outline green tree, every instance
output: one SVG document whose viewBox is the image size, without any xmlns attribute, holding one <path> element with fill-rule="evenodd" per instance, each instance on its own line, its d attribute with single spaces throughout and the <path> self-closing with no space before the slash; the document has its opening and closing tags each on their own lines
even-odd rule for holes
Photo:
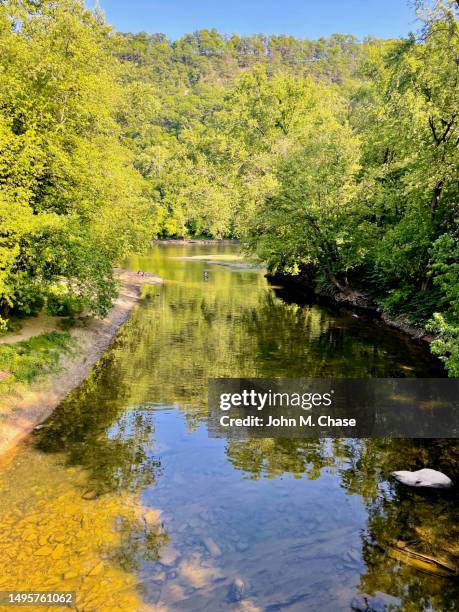
<svg viewBox="0 0 459 612">
<path fill-rule="evenodd" d="M 116 117 L 124 99 L 118 63 L 110 53 L 110 31 L 98 14 L 87 11 L 80 0 L 41 3 L 9 0 L 0 5 L 0 254 L 2 265 L 0 271 L 0 309 L 4 317 L 11 311 L 29 312 L 40 306 L 49 295 L 51 304 L 64 303 L 78 310 L 85 309 L 104 315 L 114 295 L 112 264 L 150 238 L 155 229 L 153 210 L 148 197 L 147 185 L 135 167 L 132 152 L 122 143 L 122 131 Z"/>
</svg>

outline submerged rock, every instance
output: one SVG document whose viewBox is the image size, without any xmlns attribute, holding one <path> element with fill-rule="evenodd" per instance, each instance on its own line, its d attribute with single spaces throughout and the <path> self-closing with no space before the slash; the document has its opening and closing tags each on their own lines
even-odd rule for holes
<svg viewBox="0 0 459 612">
<path fill-rule="evenodd" d="M 178 551 L 171 547 L 170 546 L 167 550 L 161 551 L 160 556 L 160 561 L 163 566 L 168 567 L 172 567 L 176 565 L 177 560 L 180 556 Z"/>
<path fill-rule="evenodd" d="M 202 540 L 206 548 L 212 557 L 219 557 L 223 554 L 220 548 L 216 542 L 211 538 L 206 536 L 206 537 L 202 538 Z"/>
<path fill-rule="evenodd" d="M 51 547 L 47 546 L 43 546 L 41 547 L 35 551 L 34 555 L 37 556 L 47 556 L 52 554 L 53 553 L 53 549 Z"/>
<path fill-rule="evenodd" d="M 245 587 L 245 583 L 240 577 L 236 577 L 230 586 L 228 590 L 227 601 L 233 603 L 240 601 L 244 597 Z"/>
<path fill-rule="evenodd" d="M 364 594 L 353 598 L 350 605 L 351 609 L 357 612 L 386 612 L 387 609 L 383 601 L 378 597 L 373 597 L 369 595 Z"/>
<path fill-rule="evenodd" d="M 425 468 L 420 470 L 412 472 L 408 471 L 396 471 L 392 472 L 392 476 L 397 480 L 403 484 L 414 487 L 441 488 L 451 488 L 453 484 L 450 478 L 441 472 L 429 468 Z"/>
<path fill-rule="evenodd" d="M 81 495 L 82 499 L 91 501 L 94 500 L 98 499 L 99 495 L 99 493 L 95 490 L 87 490 Z"/>
</svg>

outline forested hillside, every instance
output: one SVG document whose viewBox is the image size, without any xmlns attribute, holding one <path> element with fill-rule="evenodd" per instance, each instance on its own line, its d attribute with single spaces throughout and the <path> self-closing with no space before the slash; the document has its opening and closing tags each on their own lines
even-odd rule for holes
<svg viewBox="0 0 459 612">
<path fill-rule="evenodd" d="M 308 275 L 323 292 L 367 295 L 384 309 L 442 334 L 432 348 L 445 357 L 451 375 L 459 375 L 459 233 L 458 229 L 459 57 L 458 3 L 449 0 L 419 7 L 419 32 L 402 41 L 364 40 L 341 34 L 315 41 L 264 35 L 243 37 L 202 30 L 172 42 L 161 34 L 117 34 L 106 25 L 101 14 L 88 12 L 79 0 L 7 0 L 0 3 L 0 302 L 3 321 L 14 312 L 32 312 L 46 304 L 51 312 L 76 312 L 85 308 L 103 315 L 114 294 L 112 267 L 128 253 L 146 247 L 154 237 L 198 236 L 239 238 L 275 272 Z"/>
</svg>

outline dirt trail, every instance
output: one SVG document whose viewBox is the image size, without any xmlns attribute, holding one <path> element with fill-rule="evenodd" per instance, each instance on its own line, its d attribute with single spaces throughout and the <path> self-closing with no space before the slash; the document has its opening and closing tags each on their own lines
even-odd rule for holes
<svg viewBox="0 0 459 612">
<path fill-rule="evenodd" d="M 0 344 L 10 344 L 26 340 L 34 336 L 48 332 L 59 330 L 59 323 L 63 320 L 59 317 L 46 315 L 42 313 L 37 316 L 34 316 L 24 320 L 20 330 L 16 333 L 11 333 L 0 337 Z"/>
<path fill-rule="evenodd" d="M 116 272 L 120 282 L 119 296 L 105 319 L 94 319 L 85 327 L 73 329 L 71 333 L 76 342 L 76 350 L 71 354 L 63 356 L 60 361 L 60 370 L 56 373 L 48 375 L 45 379 L 32 384 L 14 395 L 0 397 L 1 402 L 9 407 L 8 413 L 0 423 L 0 455 L 12 450 L 17 443 L 31 432 L 35 426 L 47 418 L 68 393 L 82 382 L 111 343 L 121 325 L 128 319 L 133 308 L 139 299 L 142 285 L 147 284 L 153 285 L 163 282 L 159 276 L 146 273 L 143 277 L 129 271 L 117 269 Z M 36 333 L 43 333 L 42 329 Z"/>
</svg>

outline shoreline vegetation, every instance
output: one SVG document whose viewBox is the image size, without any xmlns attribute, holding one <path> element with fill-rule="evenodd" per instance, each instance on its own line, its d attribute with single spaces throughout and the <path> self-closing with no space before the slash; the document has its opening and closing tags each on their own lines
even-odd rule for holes
<svg viewBox="0 0 459 612">
<path fill-rule="evenodd" d="M 82 325 L 75 325 L 68 334 L 72 342 L 69 350 L 62 351 L 50 369 L 41 371 L 30 384 L 14 383 L 4 392 L 1 387 L 9 382 L 6 376 L 0 382 L 0 456 L 6 455 L 39 424 L 48 417 L 61 401 L 83 381 L 108 348 L 122 325 L 129 319 L 132 310 L 141 297 L 143 285 L 154 285 L 162 283 L 162 279 L 157 275 L 146 273 L 142 276 L 130 271 L 117 269 L 115 273 L 119 283 L 119 295 L 105 318 L 94 318 Z"/>
<path fill-rule="evenodd" d="M 416 340 L 430 344 L 439 337 L 431 333 L 422 326 L 416 326 L 404 315 L 392 316 L 386 312 L 374 301 L 368 295 L 358 292 L 351 292 L 347 293 L 338 291 L 326 292 L 311 283 L 311 279 L 298 275 L 267 273 L 266 278 L 273 284 L 277 284 L 287 289 L 292 290 L 304 299 L 308 297 L 322 303 L 331 304 L 348 308 L 357 313 L 362 313 L 380 319 L 384 324 L 401 332 Z"/>
<path fill-rule="evenodd" d="M 235 245 L 240 244 L 240 241 L 235 239 L 219 239 L 197 238 L 178 238 L 174 239 L 172 238 L 170 239 L 158 239 L 153 242 L 156 244 L 162 245 L 160 244 L 169 245 L 167 244 L 180 245 L 196 244 L 203 245 L 215 245 L 213 244 L 222 245 Z"/>
</svg>

